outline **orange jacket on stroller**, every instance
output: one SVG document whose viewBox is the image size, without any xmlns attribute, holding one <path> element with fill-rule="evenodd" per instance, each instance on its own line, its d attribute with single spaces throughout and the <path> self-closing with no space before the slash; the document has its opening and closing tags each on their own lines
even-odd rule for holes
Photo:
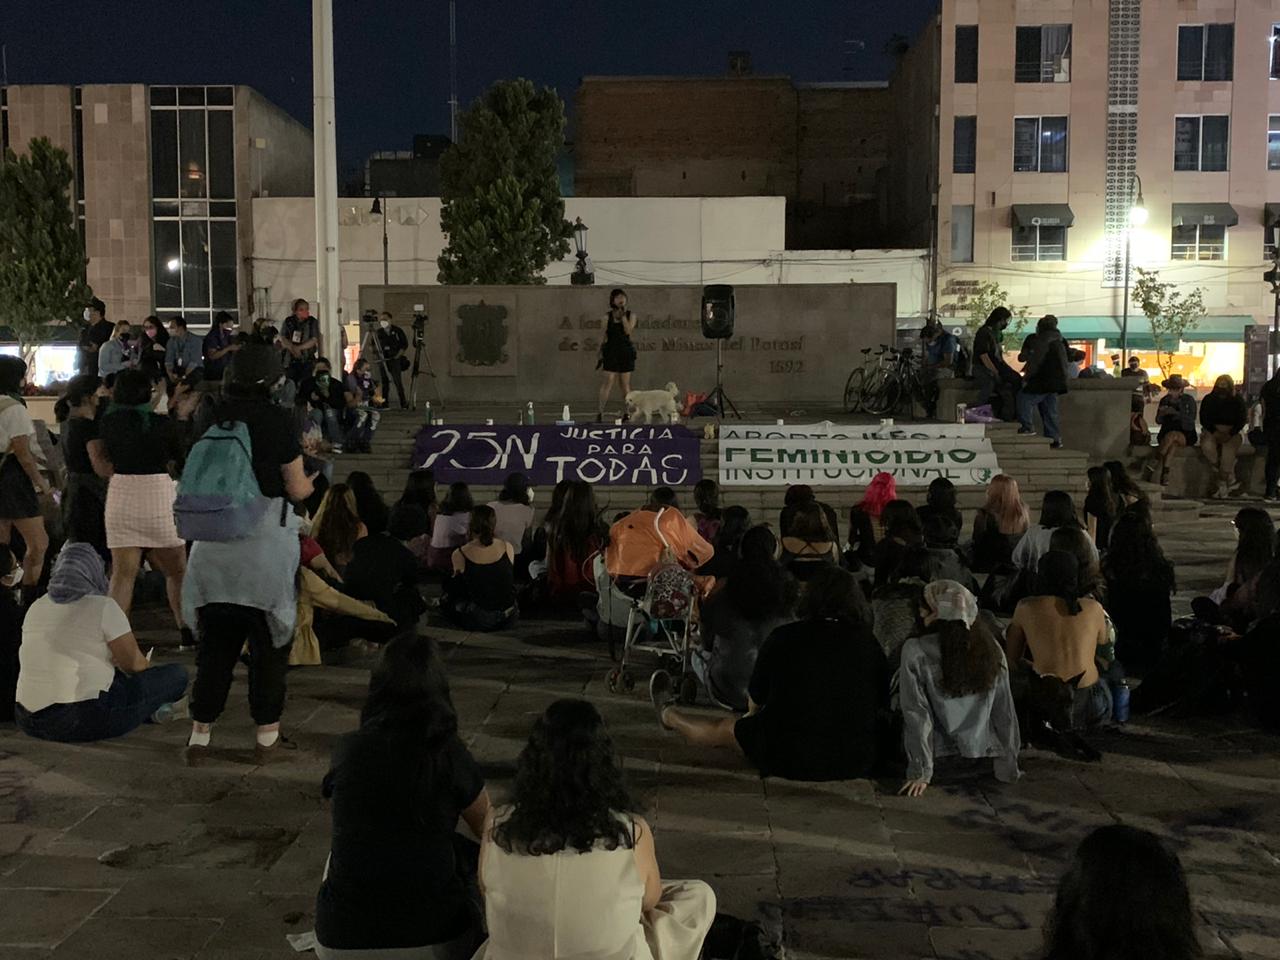
<svg viewBox="0 0 1280 960">
<path fill-rule="evenodd" d="M 694 570 L 706 563 L 714 554 L 714 548 L 698 534 L 695 528 L 678 509 L 668 507 L 657 510 L 640 509 L 617 521 L 610 529 L 609 544 L 605 554 L 606 568 L 611 577 L 648 577 L 662 562 L 665 550 L 669 549 L 677 562 L 686 569 Z"/>
</svg>

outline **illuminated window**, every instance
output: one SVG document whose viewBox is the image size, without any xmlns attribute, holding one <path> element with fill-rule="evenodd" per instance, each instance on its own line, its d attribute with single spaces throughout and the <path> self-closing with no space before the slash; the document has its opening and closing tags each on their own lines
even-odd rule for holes
<svg viewBox="0 0 1280 960">
<path fill-rule="evenodd" d="M 1013 165 L 1015 172 L 1065 172 L 1068 168 L 1068 128 L 1067 117 L 1019 117 L 1014 120 Z"/>
</svg>

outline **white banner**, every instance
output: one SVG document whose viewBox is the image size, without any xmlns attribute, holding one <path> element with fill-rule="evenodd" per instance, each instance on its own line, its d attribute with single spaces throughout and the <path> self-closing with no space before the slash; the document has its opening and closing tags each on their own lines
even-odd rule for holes
<svg viewBox="0 0 1280 960">
<path fill-rule="evenodd" d="M 981 424 L 927 424 L 878 427 L 823 423 L 803 425 L 722 425 L 719 447 L 719 482 L 726 485 L 772 486 L 793 484 L 858 486 L 867 484 L 879 472 L 891 473 L 900 487 L 922 487 L 943 476 L 958 486 L 985 486 L 1000 471 L 996 456 Z"/>
</svg>

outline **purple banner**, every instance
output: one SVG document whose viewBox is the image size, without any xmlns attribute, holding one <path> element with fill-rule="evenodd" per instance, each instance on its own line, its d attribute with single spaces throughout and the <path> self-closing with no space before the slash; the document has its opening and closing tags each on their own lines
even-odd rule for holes
<svg viewBox="0 0 1280 960">
<path fill-rule="evenodd" d="M 437 481 L 447 483 L 458 481 L 486 485 L 500 485 L 510 472 L 523 472 L 536 485 L 552 485 L 563 480 L 580 480 L 599 485 L 677 486 L 694 484 L 701 479 L 700 436 L 682 426 L 596 425 L 532 426 L 444 425 L 423 427 L 416 436 L 412 466 L 433 469 Z"/>
</svg>

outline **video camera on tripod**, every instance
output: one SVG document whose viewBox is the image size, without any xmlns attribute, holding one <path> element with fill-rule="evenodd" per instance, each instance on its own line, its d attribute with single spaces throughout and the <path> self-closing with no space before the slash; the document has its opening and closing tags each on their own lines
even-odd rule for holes
<svg viewBox="0 0 1280 960">
<path fill-rule="evenodd" d="M 423 312 L 415 312 L 412 321 L 413 345 L 416 350 L 422 348 L 425 343 L 425 334 L 428 321 L 428 315 Z"/>
</svg>

